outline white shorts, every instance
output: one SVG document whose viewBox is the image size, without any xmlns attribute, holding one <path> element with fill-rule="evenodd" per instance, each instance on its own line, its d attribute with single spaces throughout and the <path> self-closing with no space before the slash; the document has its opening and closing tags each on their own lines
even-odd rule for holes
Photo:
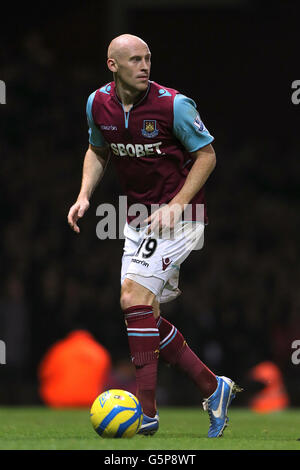
<svg viewBox="0 0 300 470">
<path fill-rule="evenodd" d="M 145 235 L 146 228 L 138 230 L 126 223 L 124 230 L 125 241 L 122 259 L 121 278 L 121 285 L 125 278 L 133 280 L 145 287 L 155 294 L 158 302 L 165 303 L 174 299 L 181 293 L 178 287 L 179 279 L 180 266 L 192 251 L 202 249 L 204 242 L 204 223 L 200 222 L 182 222 L 178 225 L 173 239 L 167 238 L 159 238 L 153 234 Z"/>
</svg>

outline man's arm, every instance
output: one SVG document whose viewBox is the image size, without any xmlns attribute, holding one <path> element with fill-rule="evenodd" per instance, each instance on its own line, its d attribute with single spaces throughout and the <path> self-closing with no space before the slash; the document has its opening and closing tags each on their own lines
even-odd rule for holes
<svg viewBox="0 0 300 470">
<path fill-rule="evenodd" d="M 184 205 L 189 204 L 192 199 L 203 186 L 216 165 L 216 158 L 214 150 L 211 144 L 214 139 L 205 126 L 197 110 L 196 103 L 191 99 L 181 94 L 177 94 L 174 99 L 174 105 L 173 134 L 181 143 L 194 159 L 193 165 L 181 189 L 165 208 L 160 209 L 152 214 L 145 222 L 151 222 L 148 233 L 152 230 L 173 228 L 176 223 L 180 218 L 182 213 L 185 209 Z"/>
<path fill-rule="evenodd" d="M 192 153 L 191 154 L 195 161 L 190 171 L 182 188 L 172 200 L 169 205 L 178 204 L 184 209 L 184 205 L 189 203 L 193 198 L 200 190 L 204 185 L 210 175 L 214 169 L 216 165 L 216 157 L 215 152 L 211 144 L 210 144 Z"/>
<path fill-rule="evenodd" d="M 168 204 L 154 212 L 151 216 L 147 218 L 145 222 L 150 223 L 147 233 L 151 233 L 152 231 L 160 233 L 165 230 L 172 229 L 180 218 L 185 209 L 185 205 L 190 203 L 193 198 L 201 189 L 216 166 L 216 157 L 215 152 L 211 144 L 209 144 L 194 152 L 190 152 L 195 160 L 182 188 Z"/>
<path fill-rule="evenodd" d="M 68 222 L 71 227 L 76 233 L 80 232 L 77 222 L 79 218 L 83 217 L 84 213 L 88 210 L 90 204 L 89 201 L 97 185 L 102 178 L 109 159 L 109 147 L 96 147 L 90 144 L 85 156 L 83 166 L 81 188 L 76 202 L 70 209 L 68 215 Z"/>
</svg>

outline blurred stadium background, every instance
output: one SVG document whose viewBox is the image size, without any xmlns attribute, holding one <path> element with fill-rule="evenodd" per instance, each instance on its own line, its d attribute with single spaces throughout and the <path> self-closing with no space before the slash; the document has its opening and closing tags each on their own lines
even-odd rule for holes
<svg viewBox="0 0 300 470">
<path fill-rule="evenodd" d="M 197 102 L 202 118 L 215 138 L 217 166 L 207 185 L 209 219 L 204 250 L 193 254 L 182 268 L 181 281 L 182 297 L 164 307 L 164 314 L 180 328 L 196 352 L 216 372 L 247 384 L 250 368 L 268 359 L 281 371 L 291 406 L 300 406 L 300 366 L 292 363 L 292 342 L 300 337 L 299 196 L 299 107 L 291 102 L 291 82 L 299 78 L 299 9 L 290 1 L 148 1 L 62 2 L 60 9 L 53 9 L 51 1 L 31 8 L 29 3 L 19 4 L 17 16 L 12 6 L 6 6 L 0 33 L 1 79 L 6 83 L 7 103 L 0 106 L 0 143 L 1 157 L 0 190 L 1 222 L 0 257 L 1 288 L 0 295 L 0 339 L 6 342 L 6 364 L 0 365 L 0 405 L 37 404 L 41 402 L 37 372 L 41 360 L 52 345 L 74 328 L 85 328 L 110 352 L 114 369 L 130 357 L 119 302 L 119 276 L 123 241 L 113 240 L 99 241 L 96 236 L 96 207 L 103 202 L 118 203 L 119 188 L 112 163 L 94 195 L 89 212 L 81 222 L 82 233 L 77 237 L 69 228 L 65 217 L 79 190 L 83 157 L 88 143 L 85 108 L 88 95 L 112 77 L 106 68 L 106 48 L 113 36 L 127 32 L 143 37 L 152 50 L 152 79 L 192 97 Z M 173 371 L 162 366 L 159 382 L 160 403 L 175 405 L 195 404 L 199 401 L 194 386 Z M 248 404 L 245 395 L 238 404 Z"/>
</svg>

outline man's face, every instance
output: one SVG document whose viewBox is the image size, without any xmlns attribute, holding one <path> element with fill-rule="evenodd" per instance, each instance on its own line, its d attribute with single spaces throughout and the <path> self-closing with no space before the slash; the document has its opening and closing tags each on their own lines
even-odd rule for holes
<svg viewBox="0 0 300 470">
<path fill-rule="evenodd" d="M 136 42 L 138 43 L 130 45 L 121 49 L 115 59 L 115 66 L 118 82 L 126 88 L 130 88 L 139 91 L 143 91 L 147 89 L 151 65 L 151 54 L 147 45 L 141 42 Z"/>
</svg>

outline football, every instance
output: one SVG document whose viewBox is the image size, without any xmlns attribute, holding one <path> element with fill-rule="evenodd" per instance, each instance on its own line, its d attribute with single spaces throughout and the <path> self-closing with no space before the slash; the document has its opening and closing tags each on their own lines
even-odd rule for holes
<svg viewBox="0 0 300 470">
<path fill-rule="evenodd" d="M 138 399 L 131 393 L 125 390 L 111 389 L 104 392 L 96 398 L 91 407 L 90 414 L 90 418 L 94 429 L 102 438 L 129 438 L 134 436 L 140 428 L 143 415 L 141 406 Z"/>
</svg>

